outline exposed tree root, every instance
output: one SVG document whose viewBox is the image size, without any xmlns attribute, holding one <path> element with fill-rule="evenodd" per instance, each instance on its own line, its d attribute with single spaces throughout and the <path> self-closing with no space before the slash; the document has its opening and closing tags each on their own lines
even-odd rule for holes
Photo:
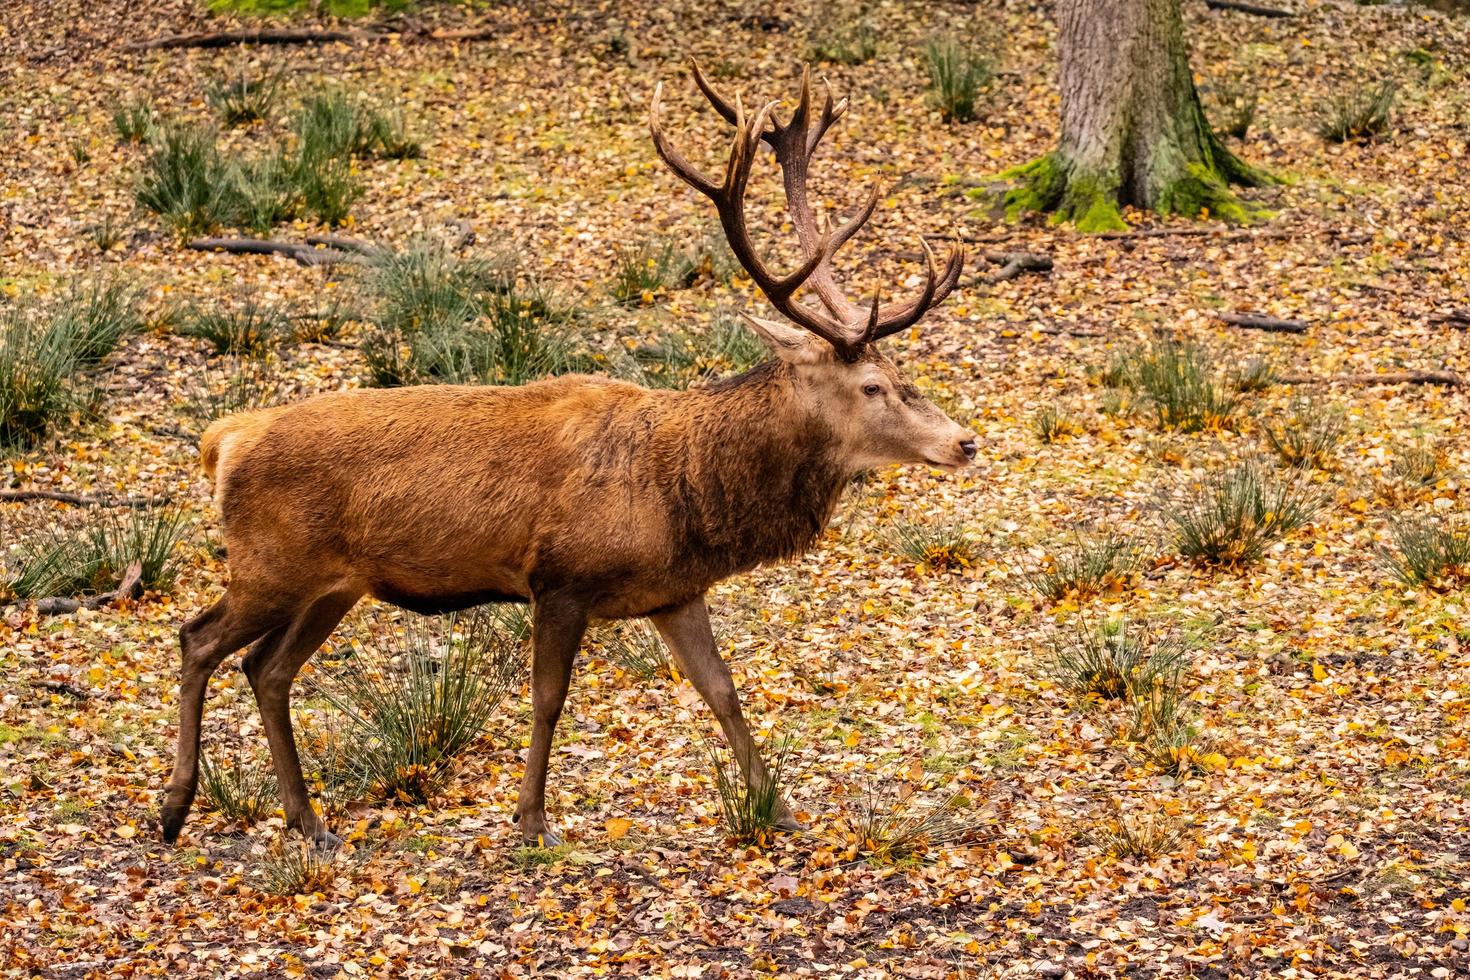
<svg viewBox="0 0 1470 980">
<path fill-rule="evenodd" d="M 1281 383 L 1306 385 L 1313 384 L 1384 385 L 1399 384 L 1429 384 L 1450 387 L 1457 387 L 1466 385 L 1465 379 L 1454 372 L 1445 370 L 1410 370 L 1405 371 L 1327 376 L 1312 376 L 1296 375 L 1281 377 Z"/>
<path fill-rule="evenodd" d="M 78 506 L 97 507 L 118 507 L 141 508 L 166 505 L 169 501 L 169 497 L 149 498 L 117 498 L 102 496 L 88 496 L 57 491 L 37 489 L 25 489 L 23 490 L 0 490 L 0 502 L 19 502 L 41 500 L 49 500 Z"/>
<path fill-rule="evenodd" d="M 1297 16 L 1294 12 L 1278 8 L 1266 7 L 1237 0 L 1205 0 L 1207 8 L 1218 10 L 1229 10 L 1269 18 L 1291 18 Z"/>
<path fill-rule="evenodd" d="M 1284 319 L 1257 314 L 1221 312 L 1215 316 L 1223 322 L 1236 327 L 1278 333 L 1305 334 L 1308 329 L 1308 324 L 1302 321 Z"/>
<path fill-rule="evenodd" d="M 296 243 L 257 239 L 199 238 L 186 243 L 187 248 L 199 251 L 220 251 L 235 254 L 278 254 L 286 256 L 305 266 L 315 266 L 364 261 L 362 255 L 338 249 L 316 247 L 309 243 Z"/>
</svg>

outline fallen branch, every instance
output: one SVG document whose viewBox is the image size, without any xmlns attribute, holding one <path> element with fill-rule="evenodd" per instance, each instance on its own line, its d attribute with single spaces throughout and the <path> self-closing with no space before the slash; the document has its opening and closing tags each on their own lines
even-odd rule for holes
<svg viewBox="0 0 1470 980">
<path fill-rule="evenodd" d="M 1217 10 L 1229 10 L 1269 18 L 1292 18 L 1296 16 L 1295 12 L 1281 9 L 1261 6 L 1236 0 L 1205 0 L 1207 8 Z"/>
<path fill-rule="evenodd" d="M 375 256 L 385 251 L 383 247 L 374 243 L 359 239 L 335 235 L 309 235 L 304 239 L 307 245 L 340 252 L 351 252 L 367 256 Z"/>
<path fill-rule="evenodd" d="M 1126 240 L 1171 237 L 1213 237 L 1223 241 L 1237 241 L 1257 239 L 1267 240 L 1288 238 L 1297 233 L 1287 229 L 1243 230 L 1218 227 L 1199 228 L 1194 227 L 1182 227 L 1104 232 L 1086 237 L 1103 240 Z"/>
<path fill-rule="evenodd" d="M 1462 329 L 1470 328 L 1470 309 L 1452 310 L 1438 312 L 1432 315 L 1436 321 L 1450 324 L 1457 329 Z"/>
<path fill-rule="evenodd" d="M 186 48 L 217 48 L 243 44 L 278 45 L 295 45 L 356 42 L 383 40 L 392 35 L 376 32 L 318 29 L 256 29 L 169 35 L 122 45 L 124 51 L 137 51 Z"/>
<path fill-rule="evenodd" d="M 87 496 L 56 491 L 36 489 L 27 490 L 0 490 L 0 502 L 14 502 L 40 500 L 48 500 L 80 506 L 103 507 L 119 507 L 142 508 L 165 505 L 170 502 L 168 497 L 152 498 Z"/>
<path fill-rule="evenodd" d="M 993 284 L 1014 279 L 1028 272 L 1045 273 L 1053 270 L 1053 261 L 1050 256 L 1042 253 L 1020 252 L 1000 253 L 984 252 L 984 258 L 993 264 L 1002 265 L 1001 269 L 991 274 L 977 277 L 977 281 L 987 284 Z"/>
<path fill-rule="evenodd" d="M 1216 314 L 1217 318 L 1227 324 L 1241 328 L 1277 333 L 1303 334 L 1307 332 L 1308 326 L 1304 321 L 1289 320 L 1258 314 L 1221 312 Z"/>
<path fill-rule="evenodd" d="M 117 588 L 111 591 L 80 600 L 68 597 L 52 597 L 39 600 L 36 605 L 37 613 L 43 615 L 52 615 L 72 613 L 82 608 L 97 610 L 122 599 L 135 599 L 141 596 L 143 591 L 141 582 L 142 568 L 140 562 L 135 561 L 128 565 Z"/>
<path fill-rule="evenodd" d="M 64 681 L 43 679 L 34 682 L 34 686 L 55 692 L 77 700 L 89 700 L 89 693 Z"/>
<path fill-rule="evenodd" d="M 1321 377 L 1297 375 L 1281 377 L 1280 382 L 1287 384 L 1342 384 L 1365 385 L 1417 384 L 1429 384 L 1450 387 L 1462 386 L 1466 383 L 1464 378 L 1454 372 L 1445 370 L 1409 370 L 1404 371 L 1326 376 Z"/>
<path fill-rule="evenodd" d="M 186 242 L 186 247 L 192 250 L 209 252 L 218 251 L 234 254 L 278 254 L 286 256 L 305 266 L 315 266 L 362 261 L 361 256 L 342 250 L 329 248 L 319 248 L 307 243 L 282 242 L 258 239 L 199 238 Z"/>
</svg>

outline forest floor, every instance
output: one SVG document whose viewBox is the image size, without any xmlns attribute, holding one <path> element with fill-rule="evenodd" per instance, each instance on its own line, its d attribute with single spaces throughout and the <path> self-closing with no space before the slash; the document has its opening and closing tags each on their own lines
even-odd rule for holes
<svg viewBox="0 0 1470 980">
<path fill-rule="evenodd" d="M 980 437 L 980 466 L 953 476 L 916 467 L 877 471 L 852 489 L 818 550 L 725 583 L 710 599 L 723 647 L 762 742 L 793 738 L 784 783 L 811 830 L 740 845 L 723 827 L 708 749 L 715 727 L 686 681 L 615 655 L 617 632 L 598 627 L 580 662 L 553 756 L 548 809 L 568 844 L 545 854 L 524 850 L 510 821 L 528 732 L 527 691 L 512 691 L 481 740 L 427 803 L 329 800 L 328 820 L 348 842 L 301 895 L 266 880 L 289 856 L 278 812 L 249 824 L 197 807 L 178 847 L 162 846 L 155 821 L 175 735 L 179 625 L 218 598 L 228 578 L 197 450 L 199 392 L 219 384 L 223 360 L 173 329 L 186 305 L 262 300 L 299 312 L 361 293 L 356 267 L 190 251 L 133 197 L 146 150 L 117 138 L 113 109 L 144 94 L 164 113 L 207 119 L 203 83 L 242 66 L 285 73 L 284 106 L 331 85 L 398 102 L 424 143 L 421 159 L 360 161 L 365 188 L 344 234 L 394 246 L 468 227 L 484 255 L 508 251 L 578 306 L 579 341 L 615 370 L 626 351 L 763 305 L 743 277 L 609 300 L 619 252 L 656 234 L 687 242 L 710 229 L 709 203 L 672 178 L 652 150 L 645 118 L 654 83 L 664 81 L 668 127 L 708 165 L 722 150 L 684 65 L 691 54 L 750 103 L 794 93 L 813 23 L 801 4 L 580 5 L 560 20 L 547 9 L 420 7 L 412 16 L 431 26 L 505 25 L 493 38 L 130 52 L 127 41 L 240 24 L 187 2 L 8 4 L 0 23 L 6 153 L 0 156 L 0 285 L 13 302 L 45 302 L 79 274 L 110 274 L 143 290 L 148 323 L 95 370 L 96 406 L 3 461 L 4 488 L 173 499 L 190 519 L 173 588 L 67 615 L 44 616 L 27 600 L 0 609 L 0 874 L 0 974 L 11 976 L 835 976 L 1445 977 L 1470 971 L 1470 621 L 1464 588 L 1408 588 L 1385 567 L 1396 519 L 1470 508 L 1470 386 L 1314 381 L 1409 369 L 1470 373 L 1470 20 L 1410 7 L 1290 0 L 1300 16 L 1272 20 L 1185 3 L 1193 64 L 1209 112 L 1230 85 L 1257 90 L 1260 112 L 1236 150 L 1284 181 L 1247 195 L 1271 214 L 1244 231 L 1132 214 L 1133 227 L 1187 233 L 1084 237 L 1037 219 L 1007 224 L 985 200 L 994 174 L 1045 153 L 1057 135 L 1055 26 L 1031 4 L 874 4 L 876 58 L 820 70 L 854 105 L 815 164 L 822 198 L 849 207 L 874 179 L 891 186 L 845 271 L 892 294 L 916 275 L 917 236 L 972 241 L 971 275 L 918 332 L 887 343 L 894 360 Z M 1309 397 L 1345 424 L 1326 468 L 1291 477 L 1322 500 L 1311 522 L 1242 567 L 1204 568 L 1179 556 L 1162 515 L 1205 474 L 1244 457 L 1271 460 L 1264 433 Z M 1186 758 L 1162 763 L 1128 735 L 1128 706 L 1071 692 L 1051 660 L 1077 630 L 1122 617 L 1182 638 Z M 1099 382 L 1112 358 L 1163 328 L 1201 344 L 1221 373 L 1260 358 L 1288 380 L 1245 395 L 1238 423 L 1171 432 Z M 999 61 L 973 123 L 944 123 L 929 102 L 921 48 L 941 30 L 990 46 Z M 1095 598 L 1042 599 L 1027 580 L 1090 528 L 1130 535 L 1144 559 Z M 277 399 L 367 383 L 354 321 L 329 338 L 280 345 L 268 363 Z M 234 658 L 218 671 L 204 725 L 207 751 L 262 767 L 268 757 L 249 690 Z M 1323 100 L 1387 78 L 1399 84 L 1393 131 L 1373 143 L 1324 143 L 1314 121 Z M 106 510 L 38 500 L 0 503 L 0 564 L 19 575 L 27 540 L 100 521 Z M 959 837 L 882 855 L 854 829 L 871 809 L 921 817 L 943 807 Z M 989 284 L 985 250 L 1048 253 L 1053 270 Z M 1302 335 L 1241 330 L 1216 319 L 1225 310 L 1305 321 Z M 391 633 L 396 616 L 383 608 L 355 613 L 351 630 Z M 916 562 L 898 540 L 938 542 L 949 528 L 963 539 Z M 1401 478 L 1415 446 L 1438 470 L 1416 487 Z M 1072 430 L 1043 443 L 1035 423 L 1053 407 Z M 285 241 L 326 229 L 300 221 L 274 230 Z M 271 119 L 227 138 L 272 139 Z"/>
</svg>

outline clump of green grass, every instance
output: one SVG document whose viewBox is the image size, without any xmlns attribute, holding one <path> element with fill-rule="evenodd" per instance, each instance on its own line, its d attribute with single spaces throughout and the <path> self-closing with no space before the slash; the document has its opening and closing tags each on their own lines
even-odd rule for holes
<svg viewBox="0 0 1470 980">
<path fill-rule="evenodd" d="M 141 143 L 148 141 L 155 131 L 155 112 L 152 103 L 145 98 L 130 98 L 119 103 L 114 109 L 112 115 L 113 126 L 119 137 L 126 142 Z"/>
<path fill-rule="evenodd" d="M 270 768 L 240 754 L 233 755 L 222 764 L 216 764 L 206 752 L 200 759 L 200 789 L 204 805 L 227 819 L 249 826 L 264 820 L 277 810 L 277 794 L 275 780 Z"/>
<path fill-rule="evenodd" d="M 272 69 L 258 76 L 249 74 L 243 65 L 230 75 L 213 78 L 206 83 L 204 91 L 206 101 L 225 125 L 236 126 L 266 119 L 277 103 L 282 87 L 282 76 L 280 70 Z"/>
<path fill-rule="evenodd" d="M 1255 85 L 1247 78 L 1238 78 L 1217 84 L 1215 88 L 1216 118 L 1220 120 L 1220 131 L 1238 140 L 1244 140 L 1256 118 L 1259 101 L 1259 93 Z"/>
<path fill-rule="evenodd" d="M 366 190 L 355 174 L 349 160 L 339 157 L 303 157 L 297 162 L 293 175 L 294 191 L 298 193 L 305 211 L 331 227 L 339 227 L 349 217 L 352 206 Z"/>
<path fill-rule="evenodd" d="M 635 348 L 632 355 L 637 367 L 629 372 L 629 378 L 649 387 L 681 388 L 747 370 L 764 360 L 767 352 L 760 339 L 731 315 L 718 315 L 709 330 L 674 331 L 663 336 L 656 343 Z"/>
<path fill-rule="evenodd" d="M 1043 444 L 1052 444 L 1080 432 L 1081 428 L 1073 419 L 1054 406 L 1048 405 L 1041 408 L 1032 418 L 1032 429 Z"/>
<path fill-rule="evenodd" d="M 684 288 L 691 284 L 699 273 L 687 255 L 683 254 L 671 241 L 661 238 L 647 239 L 633 247 L 621 246 L 616 253 L 613 279 L 609 288 L 614 300 L 625 306 L 651 305 L 659 294 L 670 288 Z"/>
<path fill-rule="evenodd" d="M 835 10 L 827 7 L 821 17 L 812 22 L 808 35 L 807 53 L 809 61 L 850 66 L 868 63 L 878 54 L 878 31 L 863 9 Z"/>
<path fill-rule="evenodd" d="M 874 863 L 894 864 L 920 860 L 940 850 L 972 843 L 981 837 L 984 824 L 970 815 L 970 800 L 961 792 L 952 792 L 935 802 L 922 801 L 914 783 L 903 781 L 896 785 L 890 781 L 865 788 L 854 809 L 848 812 L 834 842 L 837 851 L 848 860 L 865 859 Z"/>
<path fill-rule="evenodd" d="M 975 50 L 973 46 L 950 35 L 944 35 L 930 40 L 924 47 L 924 57 L 929 80 L 931 100 L 946 121 L 967 122 L 976 119 L 976 105 L 980 92 L 993 77 L 993 63 L 990 57 Z"/>
<path fill-rule="evenodd" d="M 1309 523 L 1322 502 L 1320 496 L 1300 480 L 1281 480 L 1250 460 L 1233 468 L 1214 471 L 1165 510 L 1164 517 L 1173 534 L 1175 546 L 1181 555 L 1208 564 L 1237 568 L 1261 560 L 1269 545 Z"/>
<path fill-rule="evenodd" d="M 227 415 L 268 407 L 279 402 L 280 391 L 269 359 L 262 357 L 229 357 L 218 367 L 207 365 L 202 382 L 191 392 L 187 408 L 189 413 L 205 425 Z"/>
<path fill-rule="evenodd" d="M 1039 567 L 1026 573 L 1027 582 L 1043 598 L 1053 603 L 1068 599 L 1081 600 L 1126 587 L 1143 563 L 1144 554 L 1137 542 L 1124 535 L 1109 532 L 1095 536 L 1074 535 L 1067 545 L 1043 556 Z"/>
<path fill-rule="evenodd" d="M 770 842 L 784 813 L 781 785 L 795 744 L 789 735 L 776 742 L 774 750 L 766 753 L 767 778 L 762 785 L 752 786 L 726 748 L 713 742 L 708 747 L 723 823 L 730 838 L 739 844 L 764 846 Z"/>
<path fill-rule="evenodd" d="M 197 308 L 186 311 L 179 333 L 208 341 L 215 353 L 224 355 L 261 357 L 291 335 L 290 320 L 281 308 L 247 295 L 231 307 Z"/>
<path fill-rule="evenodd" d="M 1063 688 L 1080 696 L 1134 702 L 1147 697 L 1158 686 L 1178 686 L 1180 677 L 1188 662 L 1186 648 L 1175 632 L 1162 633 L 1121 620 L 1107 623 L 1097 630 L 1081 622 L 1074 622 L 1052 650 L 1047 663 L 1048 670 Z"/>
<path fill-rule="evenodd" d="M 1280 375 L 1273 363 L 1266 358 L 1251 357 L 1232 374 L 1231 383 L 1235 390 L 1244 393 L 1256 393 L 1267 390 L 1279 382 Z"/>
<path fill-rule="evenodd" d="M 377 256 L 369 284 L 377 303 L 361 345 L 371 378 L 379 387 L 415 383 L 516 384 L 576 369 L 583 362 L 574 350 L 568 329 L 574 312 L 552 290 L 535 281 L 521 281 L 509 256 L 488 259 L 458 256 L 441 244 L 421 243 L 404 252 Z"/>
<path fill-rule="evenodd" d="M 1410 587 L 1424 587 L 1441 591 L 1452 591 L 1470 586 L 1470 529 L 1464 522 L 1436 521 L 1420 517 L 1409 517 L 1396 520 L 1392 527 L 1393 546 L 1381 552 L 1385 563 L 1398 580 Z"/>
<path fill-rule="evenodd" d="M 421 156 L 421 144 L 407 134 L 401 110 L 375 108 L 336 89 L 308 99 L 293 120 L 299 154 L 305 160 L 343 159 L 350 157 L 378 156 L 401 159 Z"/>
<path fill-rule="evenodd" d="M 898 521 L 889 529 L 889 544 L 893 550 L 914 563 L 923 572 L 953 572 L 970 568 L 978 555 L 978 548 L 961 523 L 952 523 L 936 525 L 914 521 Z"/>
<path fill-rule="evenodd" d="M 1316 402 L 1296 402 L 1282 418 L 1265 420 L 1262 425 L 1262 433 L 1267 444 L 1284 465 L 1304 469 L 1330 469 L 1334 464 L 1336 451 L 1346 432 L 1344 414 L 1340 409 L 1324 407 Z"/>
<path fill-rule="evenodd" d="M 111 251 L 124 240 L 127 228 L 125 222 L 117 218 L 114 214 L 108 213 L 99 221 L 84 226 L 83 231 L 99 252 L 104 254 Z"/>
<path fill-rule="evenodd" d="M 120 280 L 103 276 L 91 276 L 71 280 L 61 293 L 59 300 L 48 310 L 49 330 L 70 350 L 79 365 L 86 366 L 96 364 L 115 351 L 122 340 L 142 329 L 143 323 L 139 309 L 140 291 Z"/>
<path fill-rule="evenodd" d="M 1328 142 L 1342 143 L 1352 141 L 1371 142 L 1387 134 L 1391 130 L 1393 105 L 1397 92 L 1397 86 L 1392 80 L 1385 80 L 1374 87 L 1361 86 L 1345 94 L 1333 95 L 1320 109 L 1317 130 L 1319 137 Z"/>
<path fill-rule="evenodd" d="M 219 151 L 216 132 L 210 127 L 170 121 L 160 129 L 151 142 L 151 148 L 136 190 L 139 205 L 160 214 L 180 238 L 203 234 L 231 221 L 237 211 L 238 190 L 234 172 Z"/>
<path fill-rule="evenodd" d="M 1208 769 L 1208 757 L 1213 753 L 1213 741 L 1204 734 L 1202 722 L 1191 709 L 1180 685 L 1176 684 L 1157 684 L 1144 695 L 1134 699 L 1127 729 L 1127 736 L 1146 763 L 1165 774 L 1181 779 Z"/>
<path fill-rule="evenodd" d="M 1435 486 L 1449 475 L 1448 459 L 1444 453 L 1435 447 L 1422 442 L 1417 442 L 1412 445 L 1395 446 L 1390 465 L 1390 471 L 1395 480 L 1409 487 L 1422 488 Z"/>
<path fill-rule="evenodd" d="M 254 158 L 236 161 L 232 171 L 234 198 L 229 221 L 253 234 L 267 235 L 276 225 L 296 219 L 308 208 L 298 163 L 277 150 Z M 314 211 L 322 210 L 320 200 L 314 200 Z"/>
<path fill-rule="evenodd" d="M 135 563 L 141 567 L 141 584 L 145 589 L 165 591 L 172 585 L 181 560 L 177 550 L 192 521 L 177 507 L 136 508 L 123 515 L 110 512 L 98 515 L 84 527 L 53 530 L 21 544 L 17 565 L 21 571 L 9 584 L 11 591 L 20 598 L 99 595 L 117 588 L 128 568 Z"/>
<path fill-rule="evenodd" d="M 670 678 L 671 666 L 668 651 L 661 638 L 654 629 L 645 623 L 638 621 L 619 624 L 603 642 L 603 649 L 631 675 L 645 682 Z"/>
<path fill-rule="evenodd" d="M 381 799 L 426 803 L 448 780 L 459 758 L 484 734 L 498 705 L 520 678 L 525 659 L 522 645 L 495 610 L 478 610 L 468 615 L 451 614 L 437 620 L 409 619 L 387 639 L 354 643 L 325 684 L 327 699 L 347 717 L 351 731 L 345 742 L 351 749 L 343 776 Z"/>
<path fill-rule="evenodd" d="M 1143 862 L 1151 861 L 1176 849 L 1185 838 L 1178 819 L 1154 814 L 1138 817 L 1122 815 L 1106 823 L 1096 831 L 1095 837 L 1106 853 L 1115 858 Z"/>
<path fill-rule="evenodd" d="M 1209 366 L 1207 353 L 1195 343 L 1181 340 L 1168 333 L 1160 333 L 1149 345 L 1132 347 L 1118 353 L 1099 377 L 1110 387 L 1127 387 L 1140 393 L 1146 398 L 1159 428 L 1165 431 L 1191 432 L 1232 428 L 1242 407 L 1238 394 L 1216 380 Z"/>
<path fill-rule="evenodd" d="M 323 892 L 332 887 L 337 877 L 337 851 L 324 849 L 308 841 L 282 836 L 272 845 L 260 867 L 262 887 L 267 893 L 279 896 L 305 895 Z"/>
</svg>

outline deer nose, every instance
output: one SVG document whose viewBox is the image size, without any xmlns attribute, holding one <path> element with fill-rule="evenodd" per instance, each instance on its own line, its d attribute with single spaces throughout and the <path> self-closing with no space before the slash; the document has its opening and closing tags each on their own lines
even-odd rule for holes
<svg viewBox="0 0 1470 980">
<path fill-rule="evenodd" d="M 960 442 L 960 448 L 967 460 L 973 461 L 977 454 L 977 444 L 975 439 L 969 438 Z"/>
</svg>

